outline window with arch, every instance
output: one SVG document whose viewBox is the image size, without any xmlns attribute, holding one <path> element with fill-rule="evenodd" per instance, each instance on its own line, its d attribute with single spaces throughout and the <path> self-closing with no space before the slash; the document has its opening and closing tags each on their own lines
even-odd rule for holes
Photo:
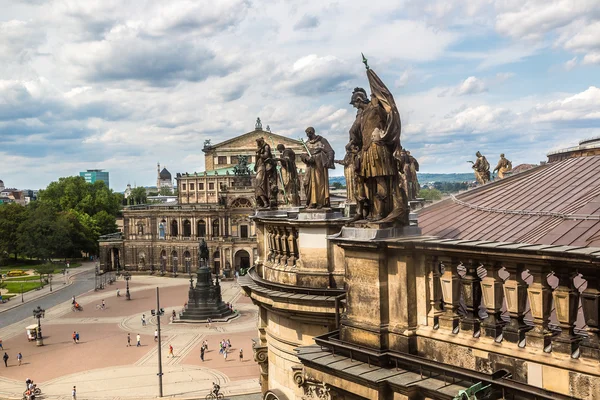
<svg viewBox="0 0 600 400">
<path fill-rule="evenodd" d="M 164 219 L 159 225 L 159 239 L 165 239 L 165 226 L 166 222 Z"/>
<path fill-rule="evenodd" d="M 231 207 L 234 208 L 252 208 L 252 204 L 250 200 L 246 198 L 237 198 L 231 203 Z"/>
<path fill-rule="evenodd" d="M 171 236 L 178 236 L 178 227 L 177 220 L 176 222 L 175 220 L 171 222 Z"/>
<path fill-rule="evenodd" d="M 215 236 L 215 237 L 220 235 L 219 224 L 219 220 L 217 217 L 212 223 L 212 235 Z"/>
<path fill-rule="evenodd" d="M 143 223 L 139 222 L 137 225 L 137 234 L 139 235 L 143 235 L 144 233 L 144 228 Z"/>
<path fill-rule="evenodd" d="M 206 222 L 203 220 L 199 220 L 197 223 L 197 236 L 200 237 L 206 237 Z"/>
<path fill-rule="evenodd" d="M 183 224 L 183 236 L 186 237 L 190 237 L 191 235 L 191 223 L 189 220 L 185 220 Z"/>
</svg>

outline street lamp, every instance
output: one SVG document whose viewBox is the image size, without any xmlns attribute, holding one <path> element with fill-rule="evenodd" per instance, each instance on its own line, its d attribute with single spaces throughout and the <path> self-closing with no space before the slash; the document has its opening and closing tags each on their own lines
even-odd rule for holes
<svg viewBox="0 0 600 400">
<path fill-rule="evenodd" d="M 23 283 L 21 283 L 21 289 L 22 303 L 24 303 L 24 299 L 23 294 L 24 293 L 23 290 Z"/>
<path fill-rule="evenodd" d="M 126 298 L 127 300 L 131 300 L 129 288 L 129 281 L 131 278 L 131 274 L 127 271 L 123 274 L 125 281 L 126 279 Z"/>
<path fill-rule="evenodd" d="M 51 273 L 48 277 L 50 286 L 50 292 L 52 292 L 52 280 L 53 276 Z"/>
<path fill-rule="evenodd" d="M 33 310 L 33 317 L 38 320 L 38 325 L 36 338 L 36 342 L 37 346 L 44 346 L 43 342 L 40 318 L 44 318 L 45 312 L 45 310 L 43 309 L 38 305 L 36 309 Z"/>
</svg>

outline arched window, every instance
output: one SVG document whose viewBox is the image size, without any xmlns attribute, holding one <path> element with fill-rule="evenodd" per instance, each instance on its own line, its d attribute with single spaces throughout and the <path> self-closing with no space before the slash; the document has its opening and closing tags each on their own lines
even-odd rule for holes
<svg viewBox="0 0 600 400">
<path fill-rule="evenodd" d="M 191 223 L 189 220 L 185 220 L 183 224 L 183 236 L 186 237 L 190 237 L 191 235 Z"/>
<path fill-rule="evenodd" d="M 213 237 L 219 236 L 220 235 L 219 224 L 219 220 L 218 218 L 212 221 L 212 233 Z"/>
<path fill-rule="evenodd" d="M 144 233 L 144 227 L 142 223 L 141 222 L 137 224 L 137 231 L 138 235 L 143 235 Z"/>
<path fill-rule="evenodd" d="M 159 238 L 161 239 L 165 239 L 165 221 L 163 220 L 159 225 Z"/>
<path fill-rule="evenodd" d="M 199 220 L 197 224 L 197 236 L 201 238 L 206 237 L 206 222 L 203 220 Z"/>
<path fill-rule="evenodd" d="M 175 220 L 171 222 L 171 236 L 178 236 L 178 225 L 176 220 Z"/>
<path fill-rule="evenodd" d="M 191 271 L 191 255 L 189 251 L 185 251 L 184 255 L 185 267 L 185 271 L 186 273 L 190 273 Z"/>
<path fill-rule="evenodd" d="M 246 198 L 236 198 L 231 204 L 231 208 L 251 208 L 253 207 L 251 201 Z"/>
</svg>

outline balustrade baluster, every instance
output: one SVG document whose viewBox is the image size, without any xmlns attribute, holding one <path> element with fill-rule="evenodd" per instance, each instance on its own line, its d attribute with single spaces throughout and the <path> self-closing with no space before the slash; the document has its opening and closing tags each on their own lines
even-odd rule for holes
<svg viewBox="0 0 600 400">
<path fill-rule="evenodd" d="M 561 332 L 552 339 L 552 351 L 570 355 L 576 359 L 579 355 L 579 345 L 581 337 L 575 334 L 575 327 L 579 302 L 579 292 L 575 286 L 574 279 L 578 274 L 574 271 L 564 267 L 557 267 L 555 273 L 560 282 L 553 292 L 553 297 L 558 321 Z"/>
<path fill-rule="evenodd" d="M 587 327 L 588 337 L 583 339 L 580 346 L 582 357 L 588 358 L 593 360 L 600 361 L 600 291 L 598 287 L 600 283 L 600 270 L 596 269 L 585 273 L 584 277 L 587 281 L 587 288 L 581 294 L 581 299 L 584 317 Z"/>
<path fill-rule="evenodd" d="M 287 266 L 287 261 L 289 257 L 289 249 L 287 237 L 288 235 L 288 229 L 284 228 L 281 228 L 281 248 L 282 250 L 281 263 L 283 266 Z"/>
<path fill-rule="evenodd" d="M 551 342 L 552 332 L 549 328 L 550 317 L 552 306 L 552 289 L 548 282 L 548 278 L 549 270 L 540 266 L 529 266 L 529 273 L 532 275 L 533 281 L 527 288 L 531 313 L 534 319 L 533 321 L 534 325 L 526 334 L 527 345 L 531 347 L 544 350 L 548 352 L 551 348 Z"/>
<path fill-rule="evenodd" d="M 460 278 L 458 274 L 458 260 L 454 259 L 447 263 L 442 263 L 445 267 L 440 280 L 442 290 L 444 305 L 444 313 L 439 318 L 441 328 L 450 330 L 456 335 L 459 331 L 459 319 L 458 310 L 460 299 Z"/>
<path fill-rule="evenodd" d="M 287 261 L 287 265 L 290 266 L 295 266 L 297 257 L 296 258 L 295 241 L 294 229 L 293 227 L 288 230 L 288 234 L 286 238 L 288 245 L 289 252 L 289 256 Z"/>
<path fill-rule="evenodd" d="M 503 338 L 512 343 L 516 343 L 520 347 L 526 347 L 525 332 L 532 328 L 524 322 L 527 299 L 527 284 L 523 279 L 523 272 L 525 269 L 523 264 L 505 264 L 506 271 L 510 274 L 504 282 L 503 288 L 507 306 L 507 310 L 510 316 L 510 320 L 503 330 Z"/>
<path fill-rule="evenodd" d="M 481 264 L 477 261 L 473 260 L 465 265 L 466 271 L 465 275 L 460 280 L 461 291 L 466 308 L 466 313 L 461 319 L 460 327 L 462 331 L 471 333 L 473 337 L 480 337 L 481 323 L 479 316 L 479 308 L 481 304 L 481 287 L 480 282 L 481 280 L 477 274 L 477 269 Z"/>
<path fill-rule="evenodd" d="M 444 313 L 443 308 L 443 299 L 440 279 L 442 275 L 441 271 L 443 267 L 442 264 L 437 257 L 427 259 L 430 266 L 429 279 L 430 301 L 430 310 L 428 314 L 428 324 L 435 329 L 439 329 L 439 318 Z"/>
<path fill-rule="evenodd" d="M 279 226 L 274 228 L 275 232 L 275 236 L 274 234 L 275 242 L 275 262 L 276 264 L 280 264 L 283 253 L 282 254 L 281 241 L 281 235 Z"/>
<path fill-rule="evenodd" d="M 482 325 L 484 329 L 485 336 L 493 338 L 497 342 L 501 342 L 503 338 L 503 328 L 505 323 L 501 318 L 501 310 L 504 300 L 503 281 L 499 274 L 503 266 L 499 263 L 486 266 L 487 276 L 481 282 L 481 287 L 483 299 L 483 303 L 486 309 L 488 316 Z"/>
</svg>

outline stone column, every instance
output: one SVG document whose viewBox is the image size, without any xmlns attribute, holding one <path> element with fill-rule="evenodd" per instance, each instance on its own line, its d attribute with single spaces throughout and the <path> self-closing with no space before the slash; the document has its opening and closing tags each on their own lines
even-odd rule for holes
<svg viewBox="0 0 600 400">
<path fill-rule="evenodd" d="M 529 265 L 529 272 L 534 279 L 527 289 L 531 312 L 534 319 L 534 326 L 526 334 L 527 346 L 543 350 L 550 351 L 552 333 L 548 326 L 550 319 L 552 304 L 552 289 L 548 283 L 547 277 L 549 273 L 548 269 L 540 265 Z"/>
<path fill-rule="evenodd" d="M 289 258 L 290 254 L 288 241 L 287 239 L 288 235 L 288 231 L 292 228 L 286 228 L 282 227 L 281 230 L 281 243 L 282 251 L 281 264 L 284 266 L 288 266 L 287 262 Z"/>
<path fill-rule="evenodd" d="M 444 313 L 439 317 L 441 329 L 450 330 L 456 335 L 459 331 L 459 316 L 457 311 L 459 306 L 460 296 L 460 278 L 457 271 L 458 264 L 458 260 L 453 259 L 448 262 L 444 261 L 442 263 L 442 270 L 441 283 L 444 305 Z"/>
<path fill-rule="evenodd" d="M 504 294 L 506 299 L 507 307 L 510 317 L 510 322 L 504 329 L 504 338 L 511 343 L 515 343 L 520 347 L 525 347 L 525 332 L 531 328 L 525 324 L 524 319 L 527 300 L 527 284 L 523 279 L 522 274 L 525 268 L 523 264 L 511 264 L 505 264 L 506 271 L 509 273 L 509 277 L 504 281 Z"/>
<path fill-rule="evenodd" d="M 274 227 L 274 233 L 275 261 L 276 265 L 281 263 L 282 254 L 281 247 L 281 240 L 280 228 L 278 227 Z"/>
<path fill-rule="evenodd" d="M 438 257 L 427 257 L 427 263 L 430 267 L 429 277 L 430 303 L 430 309 L 427 317 L 428 323 L 434 329 L 439 329 L 439 317 L 444 314 L 443 307 L 443 298 L 441 286 L 441 263 L 438 259 Z"/>
<path fill-rule="evenodd" d="M 287 237 L 285 238 L 287 242 L 287 244 L 289 251 L 289 256 L 287 261 L 287 265 L 290 266 L 295 266 L 297 257 L 296 256 L 295 236 L 294 233 L 295 228 L 291 227 L 290 227 L 287 232 Z"/>
<path fill-rule="evenodd" d="M 584 277 L 587 281 L 587 288 L 581 294 L 581 299 L 584 317 L 587 327 L 588 337 L 582 340 L 580 348 L 582 357 L 596 361 L 600 361 L 600 291 L 598 288 L 600 281 L 600 271 L 596 269 L 594 270 L 586 271 Z"/>
<path fill-rule="evenodd" d="M 505 324 L 501 317 L 501 309 L 504 301 L 503 282 L 499 275 L 499 271 L 503 268 L 499 262 L 493 265 L 487 265 L 487 276 L 481 282 L 481 287 L 483 299 L 483 304 L 485 307 L 488 315 L 487 319 L 483 322 L 484 336 L 492 338 L 497 342 L 501 342 L 503 338 L 503 327 Z"/>
<path fill-rule="evenodd" d="M 579 344 L 581 337 L 575 334 L 574 330 L 577 317 L 579 300 L 579 292 L 575 286 L 574 279 L 578 273 L 566 267 L 557 267 L 555 273 L 560 282 L 553 292 L 553 296 L 557 317 L 561 331 L 560 334 L 554 337 L 552 343 L 552 351 L 573 356 L 578 352 Z"/>
<path fill-rule="evenodd" d="M 461 291 L 466 308 L 466 315 L 461 319 L 460 328 L 463 332 L 467 332 L 471 333 L 473 337 L 479 337 L 481 332 L 481 322 L 479 316 L 479 308 L 481 304 L 481 290 L 480 279 L 477 273 L 477 270 L 481 264 L 476 260 L 471 260 L 465 265 L 466 271 L 465 276 L 461 278 Z"/>
</svg>

